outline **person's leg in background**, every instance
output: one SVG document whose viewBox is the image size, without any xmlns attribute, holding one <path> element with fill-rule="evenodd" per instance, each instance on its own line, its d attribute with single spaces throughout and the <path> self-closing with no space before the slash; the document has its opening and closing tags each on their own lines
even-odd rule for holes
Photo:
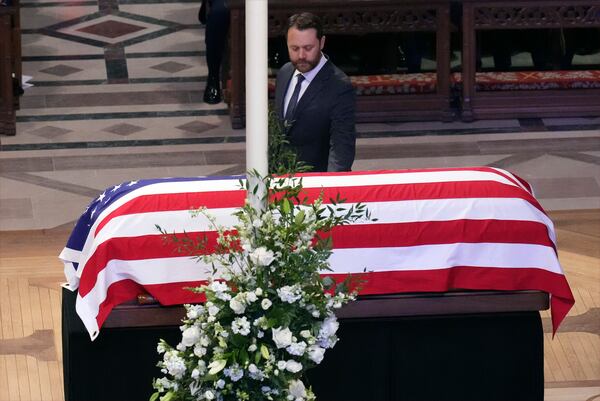
<svg viewBox="0 0 600 401">
<path fill-rule="evenodd" d="M 206 87 L 204 94 L 204 102 L 211 104 L 216 104 L 222 101 L 222 96 L 220 82 L 220 72 L 222 60 L 226 45 L 230 19 L 230 12 L 226 4 L 226 0 L 204 0 L 209 2 L 206 17 L 205 42 L 206 46 L 206 57 L 208 69 L 208 75 Z"/>
</svg>

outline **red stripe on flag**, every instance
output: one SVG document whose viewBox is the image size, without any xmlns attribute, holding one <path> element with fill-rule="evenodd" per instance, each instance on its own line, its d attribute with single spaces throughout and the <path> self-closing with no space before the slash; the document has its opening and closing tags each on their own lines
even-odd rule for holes
<svg viewBox="0 0 600 401">
<path fill-rule="evenodd" d="M 503 291 L 540 290 L 551 294 L 551 311 L 554 333 L 575 302 L 572 292 L 564 275 L 551 272 L 542 269 L 528 268 L 511 269 L 492 267 L 483 267 L 461 266 L 446 269 L 411 271 L 370 272 L 352 275 L 356 279 L 365 281 L 359 294 L 368 295 L 413 292 L 444 292 L 452 290 L 498 290 Z M 340 282 L 348 276 L 344 274 L 325 274 Z"/>
<path fill-rule="evenodd" d="M 119 207 L 106 216 L 103 220 L 97 227 L 94 234 L 97 235 L 100 230 L 112 219 L 118 216 L 132 214 L 162 211 L 191 210 L 199 207 L 216 208 L 240 207 L 244 204 L 246 192 L 242 190 L 234 191 L 217 191 L 156 194 L 141 195 L 133 199 Z"/>
<path fill-rule="evenodd" d="M 452 221 L 354 225 L 335 227 L 332 233 L 334 249 L 400 247 L 423 245 L 457 243 L 512 243 L 537 244 L 555 248 L 548 236 L 546 226 L 542 223 L 526 221 L 482 220 L 456 220 Z M 137 260 L 167 258 L 190 255 L 177 249 L 182 243 L 173 241 L 167 237 L 166 241 L 162 234 L 133 237 L 115 237 L 100 244 L 85 266 L 79 285 L 79 293 L 84 296 L 95 286 L 98 275 L 108 264 L 110 260 Z M 199 240 L 206 238 L 206 248 L 202 253 L 214 252 L 217 237 L 216 232 L 191 232 L 186 234 L 187 238 Z M 178 239 L 184 238 L 184 234 L 177 234 Z"/>
<path fill-rule="evenodd" d="M 489 181 L 470 181 L 464 182 L 421 183 L 344 187 L 306 188 L 302 191 L 310 203 L 323 194 L 324 203 L 328 204 L 339 196 L 347 202 L 354 203 L 385 202 L 419 200 L 445 199 L 482 198 L 515 198 L 525 200 L 541 211 L 543 210 L 537 201 L 532 195 L 518 187 Z M 135 198 L 116 209 L 103 219 L 96 229 L 95 236 L 113 218 L 123 215 L 169 211 L 188 210 L 200 207 L 215 208 L 230 208 L 244 206 L 245 191 L 234 191 L 145 195 Z"/>
<path fill-rule="evenodd" d="M 362 281 L 361 295 L 373 295 L 403 293 L 445 292 L 453 290 L 493 290 L 504 291 L 539 290 L 552 294 L 551 303 L 552 322 L 554 330 L 558 327 L 574 303 L 574 299 L 564 275 L 533 268 L 507 269 L 492 267 L 459 266 L 451 268 L 434 270 L 371 272 L 351 275 L 356 279 Z M 197 286 L 202 282 L 182 282 L 148 285 L 142 287 L 163 305 L 170 305 L 202 302 L 201 296 L 184 288 Z M 100 328 L 113 306 L 132 299 L 141 292 L 141 286 L 128 279 L 111 284 L 108 290 L 107 300 L 101 305 L 97 320 Z M 340 282 L 346 278 L 347 274 L 324 274 L 321 276 L 329 276 Z"/>
</svg>

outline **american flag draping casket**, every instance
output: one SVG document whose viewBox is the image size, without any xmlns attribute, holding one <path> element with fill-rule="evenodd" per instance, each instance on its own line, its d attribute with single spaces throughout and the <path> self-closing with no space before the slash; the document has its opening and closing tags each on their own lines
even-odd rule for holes
<svg viewBox="0 0 600 401">
<path fill-rule="evenodd" d="M 557 257 L 554 227 L 525 181 L 504 170 L 487 167 L 467 168 L 302 174 L 304 188 L 309 198 L 316 198 L 323 191 L 326 201 L 339 195 L 348 204 L 365 203 L 375 219 L 337 228 L 332 232 L 333 252 L 330 261 L 333 276 L 357 275 L 364 280 L 361 291 L 362 295 L 413 292 L 443 292 L 457 289 L 470 290 L 541 290 L 550 294 L 553 326 L 555 330 L 575 302 Z M 239 177 L 198 177 L 131 181 L 109 188 L 93 201 L 80 218 L 60 257 L 64 263 L 68 289 L 78 291 L 76 310 L 93 340 L 113 306 L 135 298 L 139 293 L 147 292 L 164 305 L 198 302 L 198 295 L 184 289 L 206 279 L 207 269 L 188 255 L 177 253 L 172 246 L 166 245 L 157 225 L 170 232 L 211 233 L 211 226 L 205 217 L 191 218 L 190 209 L 205 206 L 221 226 L 236 224 L 232 212 L 244 203 L 246 192 L 239 187 Z"/>
</svg>

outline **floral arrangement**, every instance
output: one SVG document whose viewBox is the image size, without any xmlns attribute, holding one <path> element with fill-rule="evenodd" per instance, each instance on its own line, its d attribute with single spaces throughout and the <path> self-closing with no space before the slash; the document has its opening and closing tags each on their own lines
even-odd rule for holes
<svg viewBox="0 0 600 401">
<path fill-rule="evenodd" d="M 297 178 L 258 178 L 267 188 L 267 205 L 260 211 L 247 204 L 236 213 L 239 224 L 232 228 L 219 227 L 214 219 L 203 208 L 195 212 L 207 216 L 219 235 L 214 250 L 206 253 L 206 241 L 195 241 L 197 257 L 211 264 L 211 278 L 206 284 L 191 290 L 205 294 L 206 303 L 185 306 L 187 313 L 183 321 L 181 341 L 175 348 L 161 340 L 157 348 L 163 359 L 157 364 L 165 376 L 154 380 L 151 401 L 197 400 L 240 401 L 277 400 L 295 401 L 314 400 L 316 395 L 303 381 L 303 374 L 323 360 L 326 351 L 336 344 L 338 323 L 333 311 L 356 297 L 356 287 L 348 280 L 337 284 L 332 278 L 319 273 L 329 270 L 328 258 L 331 253 L 331 240 L 327 233 L 337 226 L 371 218 L 363 204 L 341 207 L 339 198 L 324 206 L 322 195 L 310 203 L 303 192 L 301 180 Z M 241 182 L 247 191 L 250 184 Z"/>
</svg>

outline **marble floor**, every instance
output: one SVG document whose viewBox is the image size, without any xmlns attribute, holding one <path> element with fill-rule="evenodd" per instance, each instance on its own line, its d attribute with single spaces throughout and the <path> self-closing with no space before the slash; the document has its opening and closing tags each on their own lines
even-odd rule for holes
<svg viewBox="0 0 600 401">
<path fill-rule="evenodd" d="M 61 374 L 59 284 L 62 279 L 62 267 L 57 257 L 74 223 L 90 201 L 109 186 L 140 178 L 235 174 L 245 171 L 245 131 L 231 128 L 226 104 L 208 105 L 201 101 L 207 72 L 204 54 L 204 31 L 196 19 L 198 3 L 185 0 L 32 0 L 22 1 L 23 51 L 23 70 L 33 84 L 21 99 L 16 136 L 0 136 L 0 401 L 62 399 Z M 592 118 L 498 120 L 463 123 L 422 122 L 357 125 L 359 136 L 355 170 L 487 165 L 507 169 L 532 183 L 538 199 L 556 223 L 559 240 L 559 256 L 578 302 L 553 340 L 544 311 L 546 400 L 600 401 L 600 116 Z"/>
</svg>

